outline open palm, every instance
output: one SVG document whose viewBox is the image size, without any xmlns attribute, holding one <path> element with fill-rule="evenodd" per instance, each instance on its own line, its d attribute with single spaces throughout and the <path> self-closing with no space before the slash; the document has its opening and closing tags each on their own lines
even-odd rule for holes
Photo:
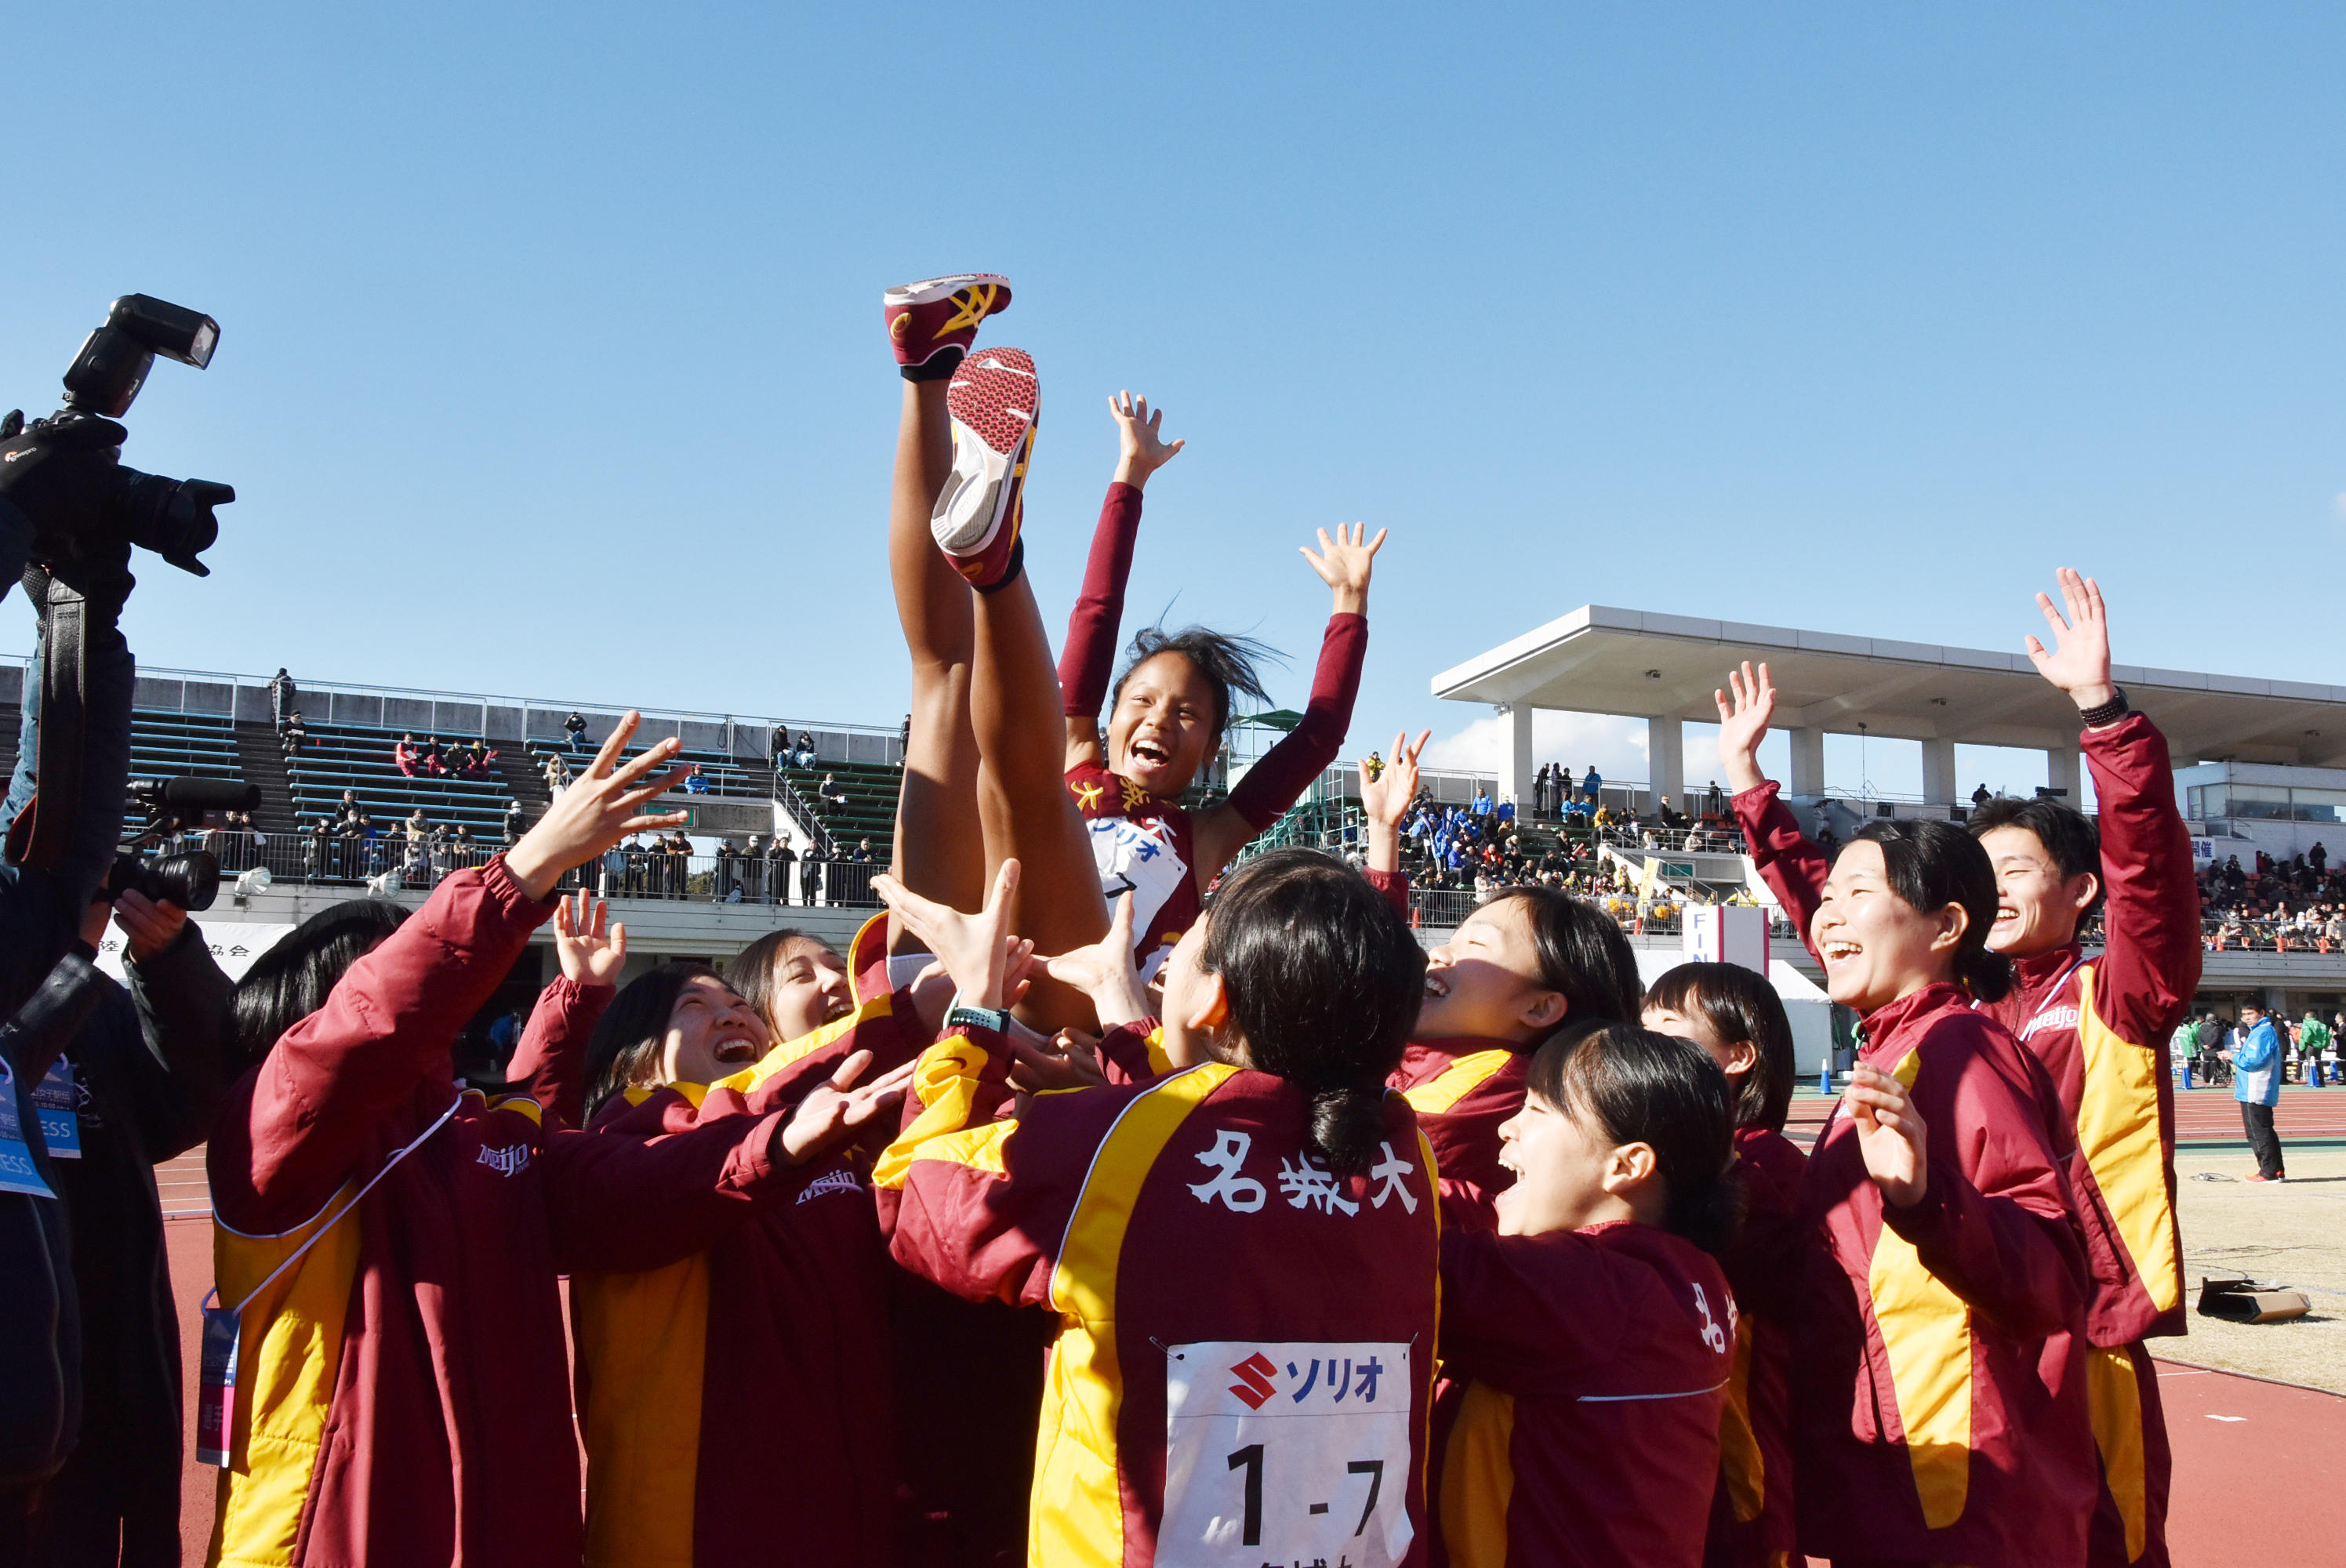
<svg viewBox="0 0 2346 1568">
<path fill-rule="evenodd" d="M 2048 596 L 2040 592 L 2035 598 L 2055 641 L 2051 651 L 2034 634 L 2025 638 L 2025 648 L 2040 675 L 2070 695 L 2084 708 L 2108 702 L 2113 695 L 2106 615 L 2097 582 L 2065 566 L 2055 574 L 2064 602 L 2058 609 Z"/>
</svg>

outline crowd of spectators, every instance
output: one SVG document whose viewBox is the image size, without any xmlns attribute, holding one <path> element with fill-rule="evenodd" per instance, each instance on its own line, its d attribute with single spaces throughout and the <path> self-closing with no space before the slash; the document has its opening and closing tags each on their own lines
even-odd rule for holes
<svg viewBox="0 0 2346 1568">
<path fill-rule="evenodd" d="M 2282 1046 L 2279 1066 L 2281 1081 L 2314 1087 L 2340 1085 L 2340 1041 L 2346 1036 L 2346 1011 L 2331 1011 L 2326 1017 L 2320 1009 L 2309 1007 L 2300 1020 L 2292 1022 L 2278 1014 L 2269 1015 Z M 2244 1029 L 2239 1019 L 2225 1019 L 2212 1010 L 2204 1010 L 2179 1025 L 2171 1044 L 2171 1056 L 2176 1063 L 2187 1064 L 2185 1085 L 2223 1086 L 2232 1082 L 2231 1055 L 2243 1043 Z"/>
<path fill-rule="evenodd" d="M 419 746 L 408 732 L 393 748 L 393 762 L 403 775 L 413 778 L 436 778 L 457 777 L 484 780 L 495 777 L 494 765 L 498 753 L 484 738 L 476 742 L 460 740 L 444 748 L 437 736 L 430 736 Z"/>
<path fill-rule="evenodd" d="M 2245 867 L 2236 854 L 2210 866 L 2198 879 L 2207 945 L 2212 950 L 2247 948 L 2270 950 L 2302 948 L 2329 952 L 2346 946 L 2346 869 L 2332 870 L 2325 845 L 2318 841 L 2310 850 L 2282 861 L 2258 850 Z"/>
</svg>

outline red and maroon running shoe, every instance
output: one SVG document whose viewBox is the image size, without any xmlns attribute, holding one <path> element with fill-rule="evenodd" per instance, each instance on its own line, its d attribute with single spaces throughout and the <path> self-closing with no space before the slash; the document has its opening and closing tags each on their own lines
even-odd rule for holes
<svg viewBox="0 0 2346 1568">
<path fill-rule="evenodd" d="M 1012 296 L 1007 279 L 993 274 L 962 274 L 930 280 L 887 290 L 883 294 L 883 315 L 896 359 L 909 380 L 940 379 L 952 373 L 973 342 L 979 324 L 987 317 L 1007 309 Z"/>
<path fill-rule="evenodd" d="M 1023 509 L 1023 488 L 1039 410 L 1039 383 L 1031 356 L 1017 349 L 990 348 L 969 354 L 951 381 L 947 394 L 954 446 L 954 465 L 933 512 L 932 533 L 958 571 L 982 592 L 995 587 L 1015 574 Z"/>
</svg>

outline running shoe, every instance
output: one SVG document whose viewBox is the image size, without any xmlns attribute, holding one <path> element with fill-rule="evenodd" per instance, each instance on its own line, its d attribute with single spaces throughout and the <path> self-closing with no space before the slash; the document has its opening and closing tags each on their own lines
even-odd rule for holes
<svg viewBox="0 0 2346 1568">
<path fill-rule="evenodd" d="M 1039 383 L 1031 356 L 1017 349 L 990 348 L 969 354 L 952 379 L 947 396 L 954 446 L 954 465 L 933 512 L 932 535 L 958 571 L 980 591 L 992 589 L 1015 574 L 1023 505 L 1023 489 L 1039 411 Z"/>
<path fill-rule="evenodd" d="M 2273 1184 L 2285 1182 L 2285 1173 L 2270 1177 L 2258 1174 L 2251 1174 L 2240 1179 L 2251 1184 Z"/>
<path fill-rule="evenodd" d="M 887 290 L 883 294 L 883 316 L 895 356 L 908 380 L 941 379 L 952 373 L 974 341 L 978 325 L 988 316 L 1008 309 L 1012 293 L 1006 279 L 992 274 L 960 274 L 922 281 Z"/>
</svg>

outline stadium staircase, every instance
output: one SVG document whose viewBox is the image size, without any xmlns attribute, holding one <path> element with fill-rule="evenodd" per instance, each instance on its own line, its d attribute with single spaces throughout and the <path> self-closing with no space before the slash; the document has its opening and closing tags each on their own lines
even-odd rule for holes
<svg viewBox="0 0 2346 1568">
<path fill-rule="evenodd" d="M 811 769 L 786 766 L 780 772 L 816 814 L 839 853 L 851 851 L 861 840 L 870 839 L 875 858 L 884 860 L 890 853 L 903 774 L 901 765 L 818 761 Z M 832 775 L 837 788 L 848 797 L 845 809 L 826 809 L 816 793 L 825 774 Z"/>
<path fill-rule="evenodd" d="M 247 724 L 235 727 L 235 738 L 241 767 L 240 778 L 260 789 L 260 804 L 254 813 L 256 827 L 268 835 L 289 834 L 297 830 L 297 818 L 291 784 L 277 735 L 268 727 Z"/>
</svg>

